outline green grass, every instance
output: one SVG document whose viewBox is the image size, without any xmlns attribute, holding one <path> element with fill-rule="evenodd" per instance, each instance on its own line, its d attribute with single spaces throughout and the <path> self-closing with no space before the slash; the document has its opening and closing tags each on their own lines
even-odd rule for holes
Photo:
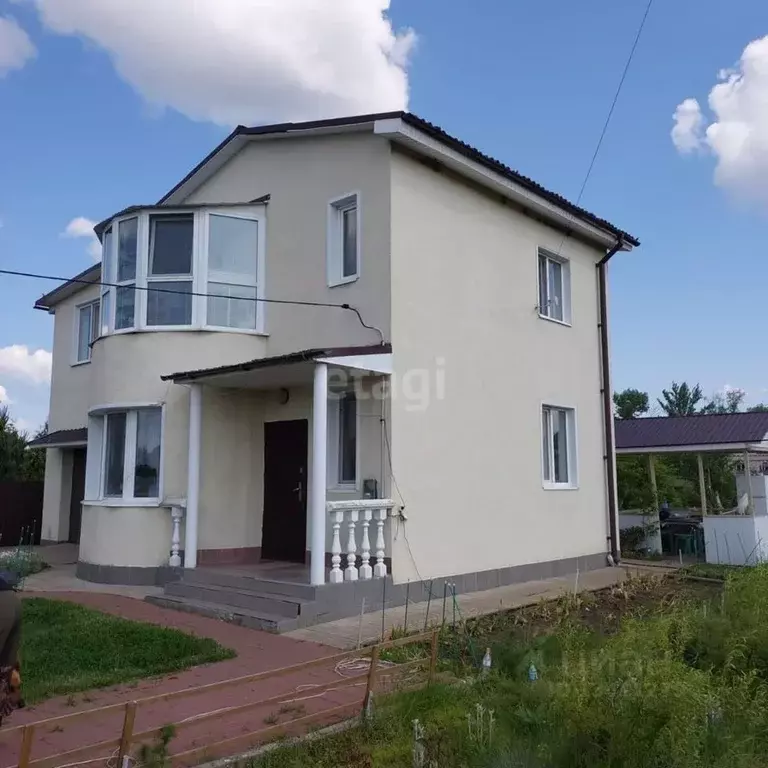
<svg viewBox="0 0 768 768">
<path fill-rule="evenodd" d="M 374 723 L 311 742 L 279 749 L 252 763 L 252 768 L 297 768 L 307 765 L 338 768 L 406 768 L 412 765 L 413 719 L 418 719 L 425 730 L 426 764 L 446 768 L 768 768 L 768 565 L 731 572 L 723 586 L 670 580 L 655 588 L 649 581 L 620 586 L 584 601 L 574 596 L 494 619 L 486 618 L 462 630 L 465 637 L 472 632 L 476 646 L 491 645 L 495 670 L 483 678 L 471 664 L 456 668 L 458 654 L 445 652 L 462 643 L 461 633 L 445 633 L 440 654 L 465 680 L 456 684 L 376 699 Z M 486 719 L 493 709 L 493 737 L 477 737 L 478 706 Z M 533 661 L 540 679 L 529 683 L 526 670 Z"/>
<path fill-rule="evenodd" d="M 22 657 L 24 696 L 29 704 L 54 696 L 71 694 L 177 671 L 201 664 L 231 658 L 236 654 L 210 639 L 197 637 L 173 629 L 126 620 L 64 601 L 35 598 L 23 599 Z"/>
<path fill-rule="evenodd" d="M 738 566 L 723 564 L 713 564 L 700 562 L 686 566 L 681 570 L 689 575 L 720 580 L 724 580 L 731 574 L 738 572 L 744 566 Z"/>
</svg>

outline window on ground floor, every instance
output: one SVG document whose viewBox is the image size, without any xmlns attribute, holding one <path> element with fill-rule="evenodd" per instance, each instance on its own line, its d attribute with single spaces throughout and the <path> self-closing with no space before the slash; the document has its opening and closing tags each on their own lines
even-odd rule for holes
<svg viewBox="0 0 768 768">
<path fill-rule="evenodd" d="M 546 405 L 542 409 L 542 446 L 543 478 L 544 486 L 552 488 L 571 488 L 576 486 L 576 453 L 575 430 L 575 409 Z"/>
<path fill-rule="evenodd" d="M 86 482 L 88 499 L 121 499 L 127 506 L 133 501 L 158 500 L 161 496 L 161 473 L 162 411 L 161 406 L 127 410 L 111 410 L 103 414 L 90 416 L 88 454 L 102 458 L 99 462 L 89 461 Z"/>
<path fill-rule="evenodd" d="M 328 445 L 328 487 L 353 489 L 357 487 L 358 473 L 358 403 L 354 391 L 339 393 L 335 393 L 329 404 Z"/>
</svg>

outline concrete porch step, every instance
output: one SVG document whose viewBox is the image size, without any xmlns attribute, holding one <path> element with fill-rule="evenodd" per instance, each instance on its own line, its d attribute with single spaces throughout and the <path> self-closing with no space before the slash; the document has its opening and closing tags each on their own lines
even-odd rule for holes
<svg viewBox="0 0 768 768">
<path fill-rule="evenodd" d="M 245 582 L 247 587 L 209 584 L 189 583 L 186 573 L 181 581 L 168 583 L 165 588 L 165 596 L 221 605 L 228 609 L 246 609 L 260 614 L 279 616 L 287 618 L 306 618 L 314 615 L 314 603 L 310 600 L 288 595 L 253 591 L 261 585 L 256 583 L 252 584 Z"/>
<path fill-rule="evenodd" d="M 225 605 L 218 603 L 181 597 L 176 597 L 165 595 L 151 595 L 144 598 L 147 602 L 162 607 L 200 615 L 253 629 L 277 633 L 292 631 L 299 626 L 297 618 L 293 618 Z"/>
<path fill-rule="evenodd" d="M 255 574 L 251 575 L 246 572 L 231 571 L 215 568 L 197 568 L 184 571 L 182 579 L 184 583 L 206 586 L 227 587 L 240 590 L 245 590 L 262 594 L 278 595 L 310 601 L 316 598 L 317 588 L 305 583 L 265 578 Z"/>
</svg>

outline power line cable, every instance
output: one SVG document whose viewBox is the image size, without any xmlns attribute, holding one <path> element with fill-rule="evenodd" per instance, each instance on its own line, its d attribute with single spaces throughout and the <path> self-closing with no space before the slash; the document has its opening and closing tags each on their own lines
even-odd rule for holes
<svg viewBox="0 0 768 768">
<path fill-rule="evenodd" d="M 641 37 L 654 0 L 649 0 L 639 26 L 632 46 L 605 121 L 601 131 L 600 136 L 590 162 L 588 169 L 576 200 L 576 205 L 579 205 L 599 153 L 622 89 Z"/>
<path fill-rule="evenodd" d="M 378 328 L 365 322 L 360 311 L 355 307 L 349 304 L 300 300 L 278 299 L 246 296 L 232 296 L 207 292 L 187 291 L 175 289 L 158 287 L 154 285 L 140 286 L 134 283 L 124 284 L 102 281 L 89 280 L 81 278 L 68 278 L 59 276 L 5 269 L 0 269 L 0 274 L 4 275 L 56 281 L 64 284 L 71 283 L 120 289 L 131 289 L 148 293 L 160 293 L 196 297 L 213 298 L 271 304 L 329 308 L 340 309 L 352 312 L 364 328 L 374 331 L 379 334 L 381 342 L 385 342 L 383 332 Z"/>
</svg>

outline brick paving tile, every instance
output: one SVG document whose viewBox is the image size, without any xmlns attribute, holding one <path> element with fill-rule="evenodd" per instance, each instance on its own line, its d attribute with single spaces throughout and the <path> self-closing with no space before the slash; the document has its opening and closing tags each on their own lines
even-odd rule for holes
<svg viewBox="0 0 768 768">
<path fill-rule="evenodd" d="M 68 600 L 127 619 L 170 626 L 192 634 L 212 638 L 238 652 L 236 658 L 166 676 L 65 697 L 54 698 L 15 713 L 0 730 L 0 768 L 16 766 L 20 736 L 7 730 L 32 722 L 208 684 L 334 655 L 338 650 L 322 645 L 257 631 L 194 615 L 164 609 L 127 597 L 93 593 L 37 593 L 33 596 Z M 347 716 L 358 710 L 365 688 L 365 676 L 359 672 L 353 686 L 343 690 L 333 690 L 321 696 L 313 695 L 312 687 L 338 680 L 340 686 L 349 683 L 330 661 L 327 666 L 320 666 L 282 677 L 238 685 L 169 702 L 160 702 L 139 707 L 135 728 L 136 732 L 160 727 L 205 713 L 283 694 L 289 699 L 296 699 L 293 711 L 279 714 L 278 724 L 343 705 L 349 705 Z M 91 715 L 77 721 L 37 729 L 31 758 L 39 759 L 87 745 L 119 737 L 123 715 L 118 712 Z M 181 727 L 171 743 L 171 753 L 178 753 L 268 727 L 278 713 L 279 705 L 271 705 L 237 715 L 226 715 L 211 722 L 194 723 Z M 245 738 L 239 749 L 247 749 L 251 740 Z M 101 754 L 108 756 L 114 749 L 108 749 Z M 320 720 L 326 724 L 337 717 Z"/>
</svg>

